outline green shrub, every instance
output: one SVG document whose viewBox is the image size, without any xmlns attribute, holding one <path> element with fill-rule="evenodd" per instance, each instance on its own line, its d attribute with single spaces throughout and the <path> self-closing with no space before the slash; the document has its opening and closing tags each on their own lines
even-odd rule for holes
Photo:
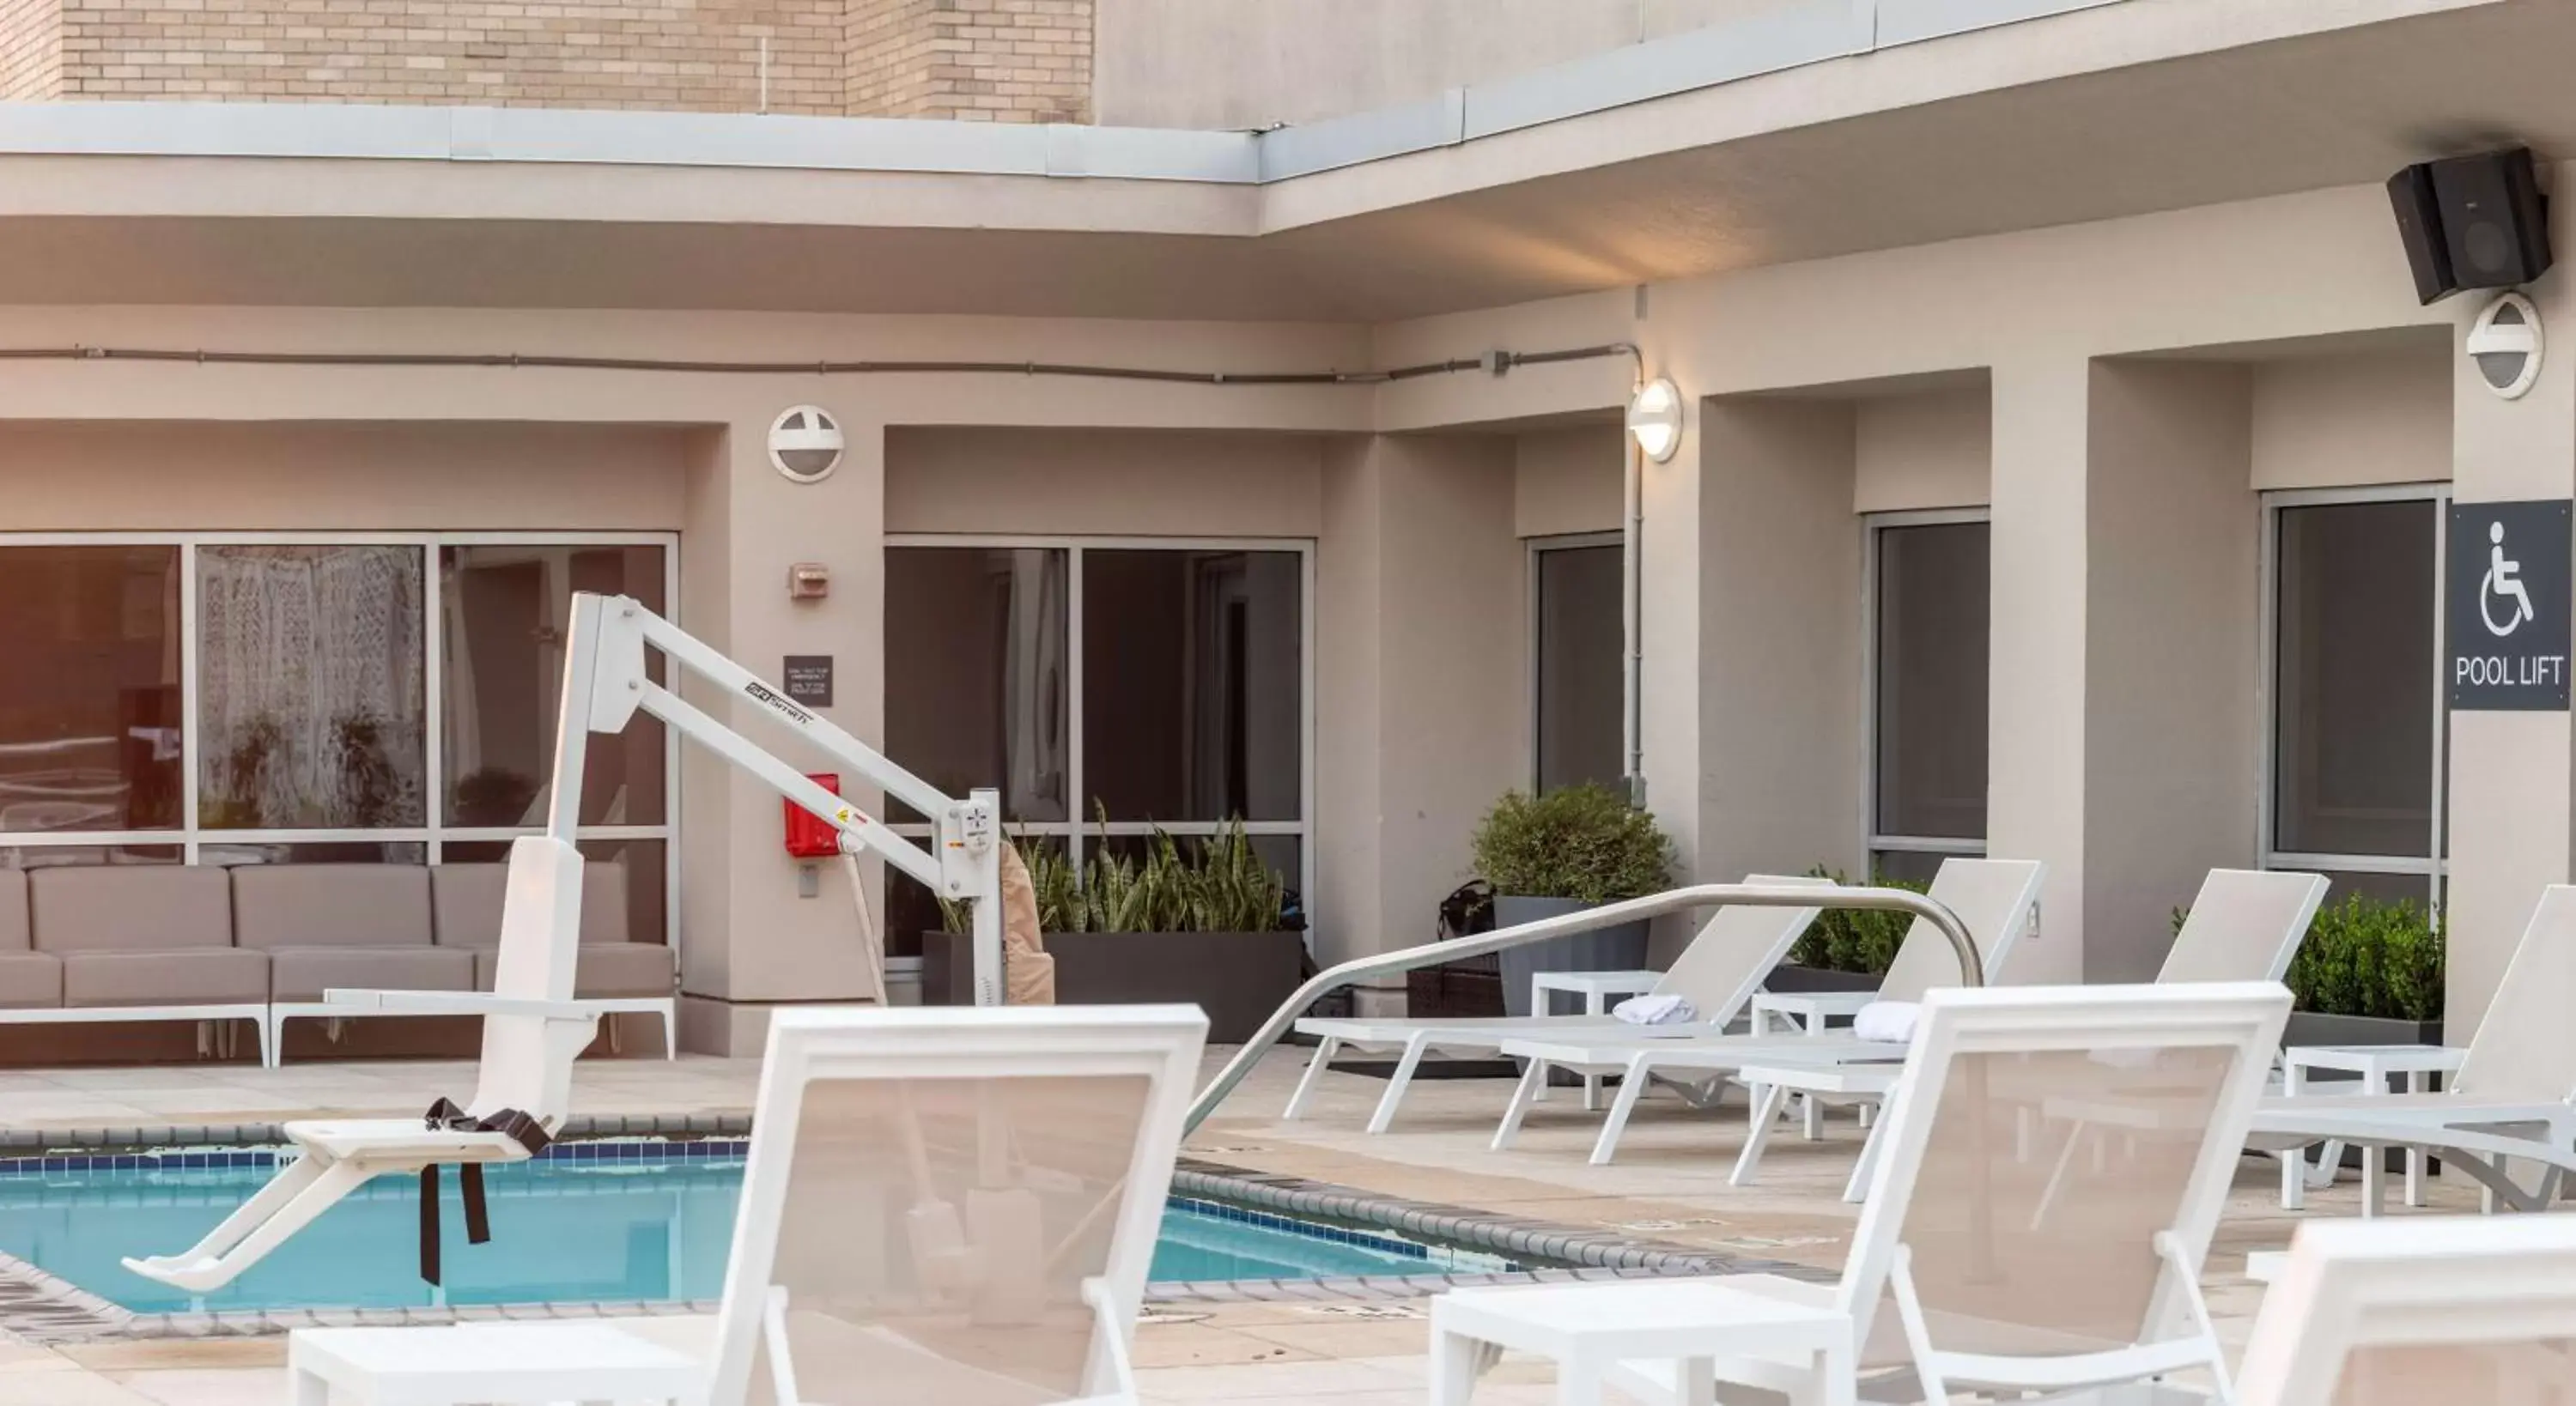
<svg viewBox="0 0 2576 1406">
<path fill-rule="evenodd" d="M 2298 1010 L 2315 1013 L 2386 1018 L 2420 1022 L 2441 1020 L 2444 1006 L 2444 932 L 2440 917 L 2412 900 L 2384 901 L 2356 894 L 2318 911 L 2285 976 Z M 2173 912 L 2173 928 L 2178 932 L 2188 910 Z"/>
<path fill-rule="evenodd" d="M 1185 843 L 1157 828 L 1148 838 L 1141 859 L 1112 850 L 1105 828 L 1081 872 L 1055 844 L 1018 837 L 1014 841 L 1031 876 L 1042 932 L 1270 932 L 1283 925 L 1286 889 L 1285 878 L 1262 861 L 1239 818 L 1218 834 Z M 967 930 L 966 905 L 942 898 L 940 902 L 944 930 L 955 934 Z"/>
<path fill-rule="evenodd" d="M 1671 848 L 1649 812 L 1638 810 L 1605 786 L 1589 784 L 1559 788 L 1535 796 L 1515 790 L 1504 794 L 1472 835 L 1474 870 L 1502 895 L 1571 899 L 1596 904 L 1643 896 L 1669 887 Z"/>
<path fill-rule="evenodd" d="M 1825 909 L 1792 948 L 1788 962 L 1813 969 L 1881 975 L 1888 969 L 1912 924 L 1912 915 L 1893 911 Z M 1926 892 L 1929 885 L 1896 879 L 1874 871 L 1869 886 Z M 1825 878 L 1838 885 L 1849 883 L 1844 874 L 1819 865 L 1808 871 L 1811 877 Z"/>
</svg>

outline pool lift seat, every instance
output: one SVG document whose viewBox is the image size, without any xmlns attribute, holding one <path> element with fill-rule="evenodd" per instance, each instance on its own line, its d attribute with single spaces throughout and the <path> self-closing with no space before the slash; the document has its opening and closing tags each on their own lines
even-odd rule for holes
<svg viewBox="0 0 2576 1406">
<path fill-rule="evenodd" d="M 219 1291 L 364 1183 L 388 1173 L 418 1174 L 422 1180 L 422 1277 L 438 1283 L 437 1167 L 455 1165 L 464 1184 L 470 1241 L 489 1239 L 481 1195 L 481 1167 L 533 1158 L 562 1131 L 569 1114 L 573 1062 L 596 1034 L 597 1012 L 573 1001 L 584 864 L 574 843 L 588 734 L 621 732 L 640 708 L 739 765 L 833 827 L 857 898 L 857 855 L 873 851 L 946 898 L 971 908 L 976 1004 L 1001 1004 L 1002 958 L 997 792 L 980 788 L 960 802 L 939 791 L 633 600 L 582 592 L 573 597 L 545 834 L 512 841 L 493 992 L 328 991 L 325 1002 L 387 1013 L 483 1017 L 477 1089 L 461 1109 L 443 1098 L 420 1118 L 290 1121 L 282 1131 L 300 1155 L 256 1194 L 184 1253 L 123 1260 L 137 1274 L 198 1295 Z M 937 837 L 927 851 L 651 679 L 646 670 L 647 645 L 808 738 L 842 765 L 936 821 Z"/>
</svg>

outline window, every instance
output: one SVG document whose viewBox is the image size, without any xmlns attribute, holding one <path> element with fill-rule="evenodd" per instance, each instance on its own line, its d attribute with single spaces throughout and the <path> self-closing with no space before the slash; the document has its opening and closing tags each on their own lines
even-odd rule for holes
<svg viewBox="0 0 2576 1406">
<path fill-rule="evenodd" d="M 1301 892 L 1309 891 L 1309 552 L 1302 543 L 894 538 L 886 552 L 886 745 L 890 756 L 950 795 L 998 785 L 1011 834 L 1060 844 L 1078 866 L 1106 834 L 1115 851 L 1160 828 L 1178 835 L 1208 835 L 1240 817 L 1263 855 Z M 938 925 L 938 912 L 921 886 L 897 882 L 890 891 L 890 955 L 917 956 L 919 934 Z M 917 815 L 893 815 L 904 834 L 928 833 Z"/>
<path fill-rule="evenodd" d="M 1989 526 L 1982 512 L 1888 514 L 1867 520 L 1865 591 L 1871 738 L 1868 784 L 1871 863 L 1890 877 L 1928 881 L 1944 856 L 1985 853 L 1988 747 L 1987 729 L 1990 574 Z"/>
<path fill-rule="evenodd" d="M 627 594 L 663 610 L 671 593 L 674 556 L 669 536 L 562 534 L 158 534 L 123 537 L 0 534 L 0 649 L 20 665 L 0 678 L 0 866 L 102 863 L 441 862 L 494 857 L 509 837 L 542 827 L 570 595 L 578 589 Z M 620 735 L 592 736 L 579 835 L 587 852 L 629 861 L 639 938 L 667 940 L 672 873 L 671 741 L 657 722 L 641 717 Z"/>
<path fill-rule="evenodd" d="M 2266 676 L 2270 693 L 2262 845 L 2264 866 L 2327 871 L 2340 888 L 2437 904 L 2440 897 L 2443 700 L 2438 626 L 2440 535 L 2447 497 L 2437 489 L 2277 494 L 2267 499 Z"/>
<path fill-rule="evenodd" d="M 1532 597 L 1533 778 L 1539 791 L 1592 782 L 1617 789 L 1624 778 L 1624 615 L 1623 550 L 1615 533 L 1532 540 L 1529 561 Z"/>
</svg>

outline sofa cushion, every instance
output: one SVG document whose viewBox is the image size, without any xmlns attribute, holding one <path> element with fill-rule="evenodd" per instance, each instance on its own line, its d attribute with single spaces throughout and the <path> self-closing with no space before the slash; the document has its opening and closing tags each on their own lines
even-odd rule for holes
<svg viewBox="0 0 2576 1406">
<path fill-rule="evenodd" d="M 269 997 L 269 959 L 266 953 L 228 947 L 153 951 L 72 951 L 61 954 L 65 1007 L 87 1007 L 264 1003 Z"/>
<path fill-rule="evenodd" d="M 431 913 L 427 874 L 424 866 L 388 864 L 283 864 L 240 867 L 232 871 L 232 898 L 237 946 L 264 949 L 309 948 L 428 947 L 431 943 Z"/>
<path fill-rule="evenodd" d="M 436 941 L 440 946 L 486 948 L 498 945 L 507 870 L 506 863 L 465 863 L 433 865 L 430 872 Z M 629 943 L 632 939 L 626 900 L 627 868 L 622 864 L 602 861 L 585 864 L 580 941 L 585 944 Z"/>
<path fill-rule="evenodd" d="M 47 868 L 28 876 L 32 943 L 36 950 L 65 954 L 77 952 L 168 952 L 174 949 L 230 949 L 232 945 L 230 879 L 221 868 L 172 865 L 111 865 Z"/>
<path fill-rule="evenodd" d="M 415 948 L 272 948 L 270 998 L 279 1001 L 320 1001 L 325 990 L 336 987 L 387 990 L 464 991 L 472 989 L 475 974 L 471 953 L 423 946 Z"/>
<path fill-rule="evenodd" d="M 28 898 L 25 872 L 17 869 L 0 869 L 0 952 L 24 952 L 30 949 Z"/>
<path fill-rule="evenodd" d="M 62 1005 L 63 981 L 61 960 L 48 954 L 28 952 L 0 952 L 0 1008 L 56 1008 Z"/>
<path fill-rule="evenodd" d="M 575 988 L 576 998 L 638 997 L 663 998 L 674 996 L 675 972 L 671 949 L 658 944 L 628 943 L 585 945 L 578 954 Z M 474 953 L 476 990 L 492 990 L 497 967 L 498 948 L 483 948 Z"/>
</svg>

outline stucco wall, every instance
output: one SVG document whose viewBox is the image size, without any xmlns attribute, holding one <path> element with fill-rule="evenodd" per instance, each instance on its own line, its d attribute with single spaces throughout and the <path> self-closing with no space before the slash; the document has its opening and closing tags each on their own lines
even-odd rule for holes
<svg viewBox="0 0 2576 1406">
<path fill-rule="evenodd" d="M 1854 511 L 1868 513 L 1982 506 L 1990 501 L 1991 440 L 1991 394 L 1982 386 L 1866 398 L 1858 403 L 1854 417 Z"/>
<path fill-rule="evenodd" d="M 1064 430 L 894 426 L 886 431 L 886 514 L 891 532 L 1315 537 L 1322 530 L 1322 436 L 1179 431 Z"/>
<path fill-rule="evenodd" d="M 2252 368 L 2252 467 L 2255 488 L 2268 490 L 2440 481 L 2451 478 L 2451 355 L 2445 342 L 2437 338 L 2423 349 L 2258 362 Z"/>
<path fill-rule="evenodd" d="M 688 432 L 669 428 L 603 425 L 34 421 L 0 419 L 0 530 L 513 530 L 517 529 L 674 530 L 683 527 L 685 479 L 693 448 Z"/>
<path fill-rule="evenodd" d="M 1514 531 L 1521 538 L 1620 530 L 1627 437 L 1618 423 L 1599 423 L 1535 430 L 1514 437 Z"/>
</svg>

